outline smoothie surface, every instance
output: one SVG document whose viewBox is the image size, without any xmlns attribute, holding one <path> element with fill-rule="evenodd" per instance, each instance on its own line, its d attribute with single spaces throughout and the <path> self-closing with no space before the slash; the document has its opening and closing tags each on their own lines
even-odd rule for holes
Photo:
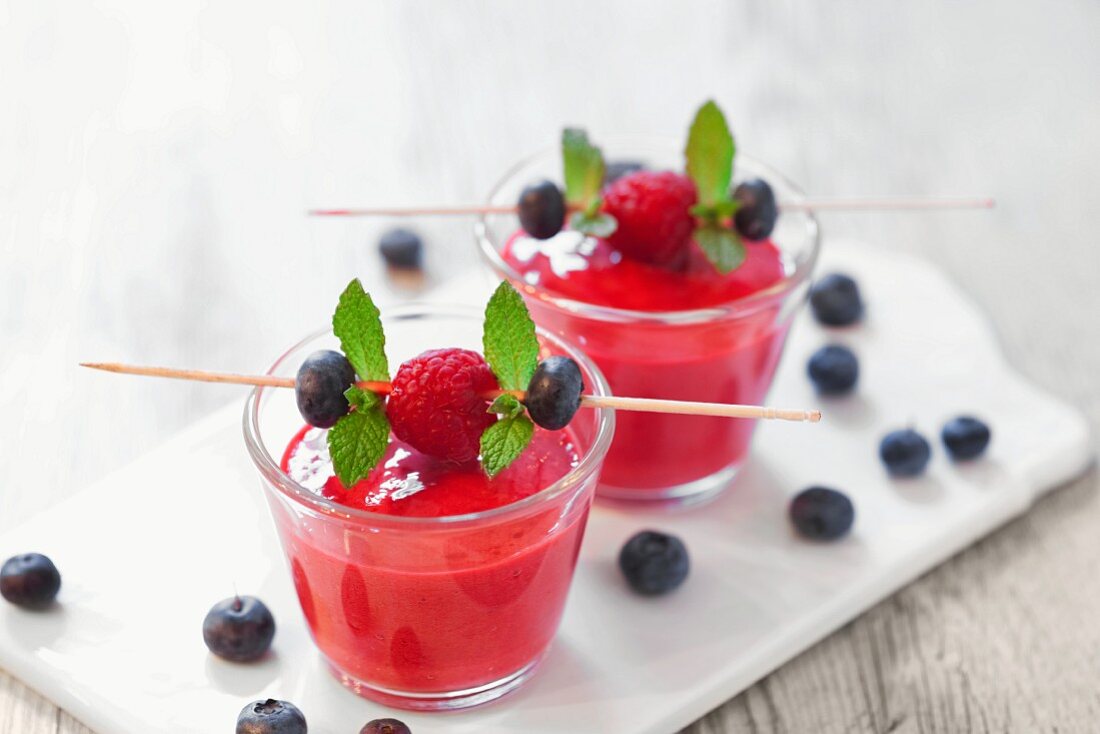
<svg viewBox="0 0 1100 734">
<path fill-rule="evenodd" d="M 566 475 L 579 464 L 578 451 L 569 432 L 537 429 L 531 444 L 515 462 L 491 480 L 477 461 L 459 465 L 427 456 L 392 437 L 384 458 L 369 476 L 347 489 L 334 474 L 323 430 L 305 426 L 291 439 L 280 465 L 292 479 L 317 494 L 347 507 L 398 516 L 437 517 L 479 512 L 514 503 L 541 491 Z"/>
<path fill-rule="evenodd" d="M 584 236 L 575 231 L 566 230 L 547 240 L 536 240 L 520 230 L 510 237 L 503 250 L 503 258 L 520 274 L 525 282 L 555 295 L 590 304 L 639 311 L 677 311 L 716 307 L 756 293 L 781 281 L 787 274 L 782 254 L 770 240 L 746 243 L 746 259 L 742 265 L 729 274 L 720 275 L 707 260 L 700 248 L 693 243 L 682 262 L 675 267 L 661 267 L 625 257 L 604 240 Z"/>
</svg>

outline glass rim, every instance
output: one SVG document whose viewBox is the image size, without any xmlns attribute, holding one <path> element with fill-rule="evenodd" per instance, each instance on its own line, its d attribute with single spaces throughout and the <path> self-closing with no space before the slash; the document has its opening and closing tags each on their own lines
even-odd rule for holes
<svg viewBox="0 0 1100 734">
<path fill-rule="evenodd" d="M 615 322 L 677 324 L 706 322 L 751 313 L 794 290 L 812 274 L 820 252 L 820 226 L 813 210 L 804 209 L 811 252 L 804 262 L 797 264 L 794 271 L 768 288 L 712 307 L 672 311 L 644 311 L 604 306 L 556 295 L 526 282 L 521 274 L 508 264 L 494 245 L 488 230 L 488 218 L 501 215 L 483 213 L 475 220 L 474 234 L 483 258 L 499 277 L 511 281 L 532 297 L 563 310 L 597 320 Z M 550 146 L 529 154 L 508 168 L 490 190 L 484 203 L 491 205 L 506 185 L 527 166 L 536 160 L 555 151 L 556 147 Z M 768 165 L 749 155 L 738 153 L 738 158 L 761 170 L 770 178 L 792 192 L 789 201 L 805 202 L 805 193 L 785 175 Z M 650 135 L 620 135 L 607 138 L 617 144 L 667 146 L 672 142 L 672 138 Z"/>
<path fill-rule="evenodd" d="M 448 527 L 478 522 L 522 511 L 553 499 L 567 491 L 583 484 L 603 460 L 610 445 L 615 423 L 614 411 L 609 408 L 596 408 L 598 424 L 595 437 L 577 465 L 556 482 L 519 501 L 477 512 L 455 515 L 420 517 L 389 515 L 345 506 L 319 495 L 292 479 L 268 450 L 260 430 L 260 404 L 266 390 L 279 390 L 283 388 L 257 386 L 251 390 L 245 402 L 243 430 L 247 451 L 263 478 L 273 485 L 286 497 L 320 513 L 346 520 L 360 520 L 372 525 Z M 600 369 L 580 350 L 557 335 L 536 327 L 537 336 L 578 362 L 591 378 L 591 384 L 587 386 L 589 393 L 602 397 L 610 395 L 610 388 Z M 479 310 L 466 306 L 416 302 L 388 308 L 384 320 L 402 320 L 436 316 L 480 316 Z M 294 344 L 275 359 L 263 374 L 274 375 L 290 356 L 311 342 L 332 333 L 331 326 L 312 332 Z"/>
</svg>

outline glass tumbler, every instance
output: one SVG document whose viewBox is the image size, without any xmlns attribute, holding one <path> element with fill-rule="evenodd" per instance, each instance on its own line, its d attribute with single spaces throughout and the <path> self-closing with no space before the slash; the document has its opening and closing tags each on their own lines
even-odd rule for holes
<svg viewBox="0 0 1100 734">
<path fill-rule="evenodd" d="M 782 212 L 771 238 L 782 254 L 785 274 L 778 283 L 748 296 L 700 310 L 636 311 L 591 304 L 552 293 L 525 279 L 502 254 L 507 241 L 519 228 L 517 216 L 506 213 L 485 214 L 474 228 L 484 257 L 498 277 L 509 280 L 524 295 L 536 324 L 575 343 L 598 365 L 616 395 L 651 398 L 747 404 L 763 404 L 780 359 L 792 319 L 805 300 L 819 247 L 819 227 L 812 212 L 792 207 Z M 605 463 L 597 495 L 621 500 L 654 500 L 682 502 L 706 498 L 728 486 L 749 451 L 755 420 L 624 412 L 618 416 L 616 434 Z M 654 169 L 683 170 L 682 146 L 670 140 L 608 137 L 599 141 L 609 160 L 637 160 Z M 562 180 L 560 151 L 547 150 L 517 164 L 492 189 L 488 203 L 494 206 L 514 205 L 524 185 L 538 179 Z M 741 154 L 736 159 L 735 179 L 762 177 L 770 183 L 779 201 L 794 205 L 804 199 L 803 193 L 779 173 Z M 584 239 L 579 233 L 568 231 L 556 236 Z"/>
<path fill-rule="evenodd" d="M 515 503 L 472 514 L 437 517 L 392 516 L 347 507 L 331 501 L 292 480 L 279 466 L 285 448 L 302 424 L 291 389 L 256 388 L 247 401 L 244 419 L 245 442 L 259 474 L 286 556 L 293 582 L 314 642 L 339 680 L 356 693 L 392 706 L 420 710 L 456 709 L 490 701 L 518 687 L 529 677 L 545 653 L 561 620 L 593 494 L 615 424 L 612 411 L 581 409 L 569 427 L 580 459 L 567 475 L 533 495 Z M 482 314 L 459 308 L 412 306 L 390 310 L 383 318 L 392 365 L 442 344 L 480 350 Z M 607 395 L 607 383 L 590 360 L 557 336 L 539 331 L 543 355 L 565 354 L 580 364 L 588 392 Z M 338 346 L 330 331 L 322 331 L 293 346 L 271 366 L 267 374 L 293 377 L 304 358 L 314 350 Z"/>
</svg>

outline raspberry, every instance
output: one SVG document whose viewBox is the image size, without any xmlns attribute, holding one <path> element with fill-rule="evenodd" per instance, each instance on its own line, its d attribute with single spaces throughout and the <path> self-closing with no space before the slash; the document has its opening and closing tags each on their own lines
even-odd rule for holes
<svg viewBox="0 0 1100 734">
<path fill-rule="evenodd" d="M 690 210 L 697 200 L 696 186 L 688 177 L 671 172 L 640 171 L 620 178 L 607 187 L 603 195 L 604 209 L 618 220 L 618 228 L 608 239 L 609 243 L 626 256 L 656 265 L 675 266 L 688 253 L 695 222 Z"/>
<path fill-rule="evenodd" d="M 479 454 L 481 433 L 497 419 L 487 411 L 488 401 L 483 395 L 499 388 L 496 379 L 482 355 L 475 352 L 461 349 L 440 349 L 428 351 L 402 364 L 394 377 L 387 407 L 387 413 L 395 436 L 425 454 L 460 463 L 475 460 Z"/>
</svg>

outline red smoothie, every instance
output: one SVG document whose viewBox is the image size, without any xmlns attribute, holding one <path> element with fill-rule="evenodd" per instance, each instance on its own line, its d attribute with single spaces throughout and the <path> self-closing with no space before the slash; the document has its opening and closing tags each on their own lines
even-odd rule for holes
<svg viewBox="0 0 1100 734">
<path fill-rule="evenodd" d="M 519 232 L 509 238 L 500 254 L 530 290 L 525 294 L 536 324 L 579 345 L 602 370 L 615 394 L 626 396 L 760 405 L 770 387 L 794 309 L 777 287 L 789 272 L 780 250 L 771 241 L 748 242 L 746 262 L 728 275 L 719 275 L 694 243 L 685 262 L 673 270 L 626 258 L 606 242 L 567 231 L 542 242 Z M 747 453 L 755 422 L 739 419 L 619 412 L 615 437 L 605 462 L 599 490 L 611 496 L 660 496 L 692 493 L 691 483 L 736 467 Z M 563 308 L 549 301 L 560 297 L 585 304 L 644 313 L 614 314 L 593 309 Z M 759 294 L 752 302 L 739 306 L 747 297 Z"/>
<path fill-rule="evenodd" d="M 436 518 L 486 511 L 513 504 L 550 486 L 578 466 L 579 452 L 572 432 L 537 430 L 531 447 L 497 477 L 489 480 L 479 464 L 454 465 L 424 455 L 392 437 L 386 456 L 369 477 L 346 489 L 333 474 L 323 431 L 306 426 L 289 443 L 281 463 L 283 471 L 303 487 L 340 505 L 379 514 L 379 522 L 366 533 L 318 521 L 302 533 L 302 519 L 276 518 L 291 565 L 296 590 L 316 644 L 352 686 L 363 683 L 371 689 L 416 695 L 466 690 L 496 682 L 538 661 L 558 626 L 580 546 L 590 493 L 578 507 L 564 506 L 576 493 L 566 492 L 563 499 L 494 521 L 459 522 L 427 528 L 398 522 L 390 528 L 383 517 Z"/>
</svg>

